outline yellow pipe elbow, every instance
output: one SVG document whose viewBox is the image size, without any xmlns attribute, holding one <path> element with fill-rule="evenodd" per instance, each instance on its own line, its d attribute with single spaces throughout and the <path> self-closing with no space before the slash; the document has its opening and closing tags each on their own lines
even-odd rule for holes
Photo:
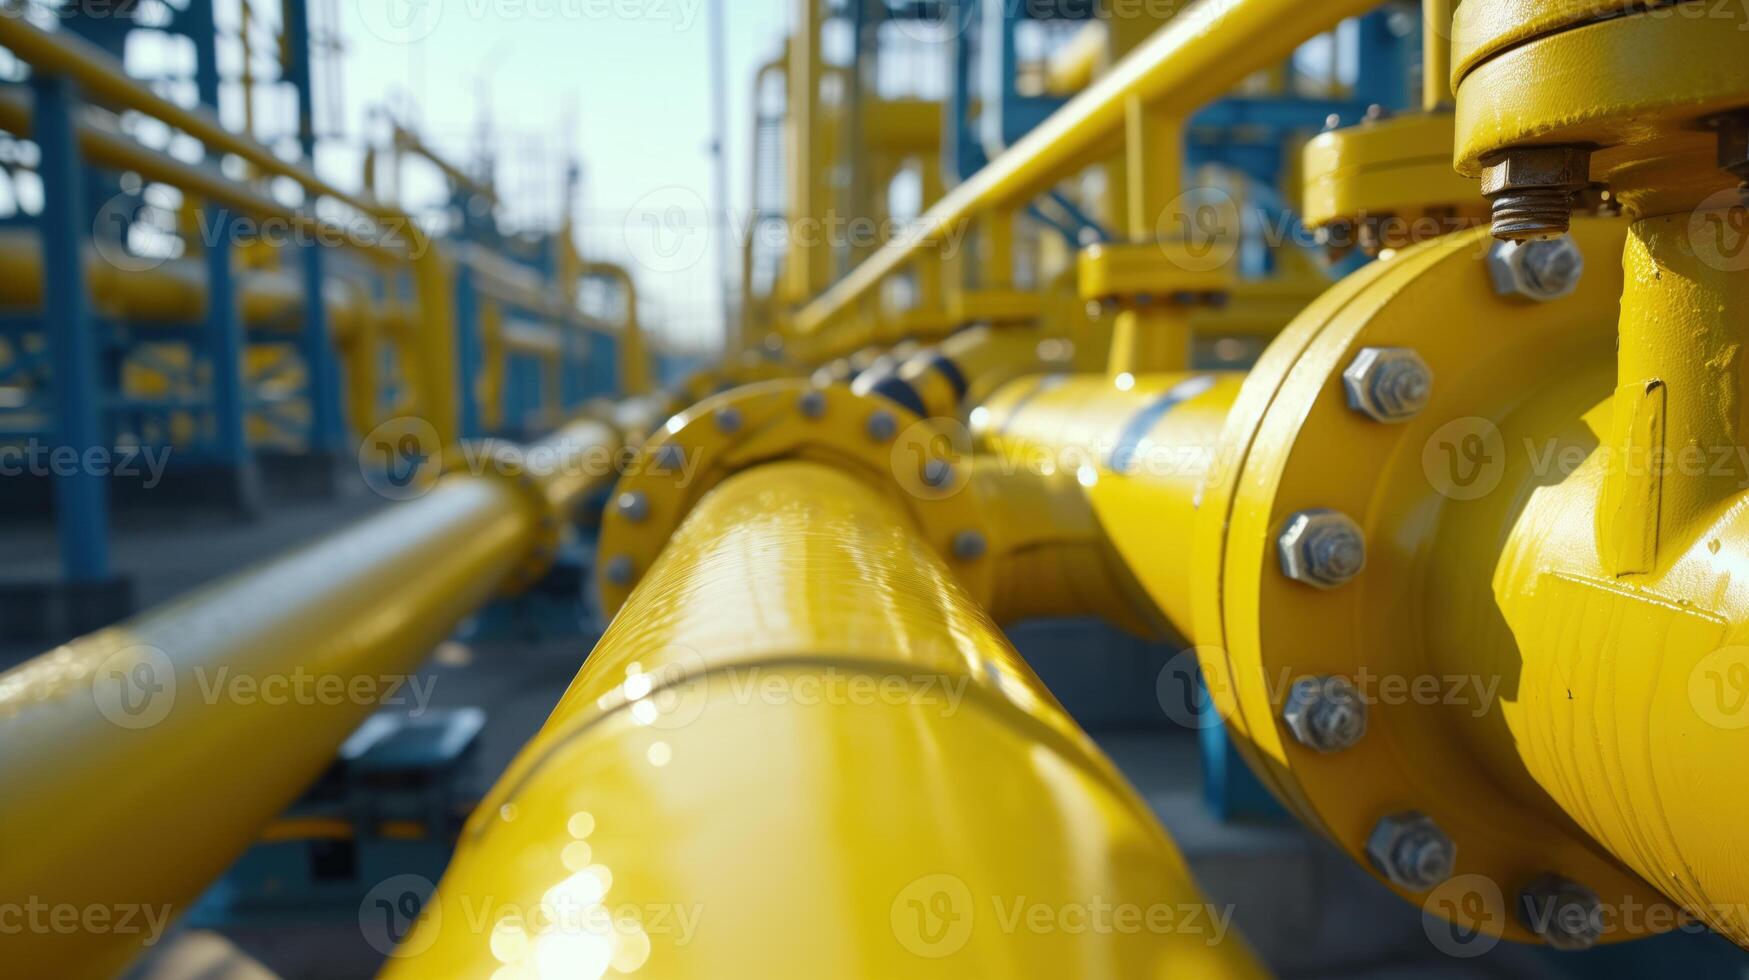
<svg viewBox="0 0 1749 980">
<path fill-rule="evenodd" d="M 1244 940 L 1222 928 L 1175 848 L 1142 802 L 1054 701 L 894 503 L 859 479 L 818 463 L 769 463 L 726 480 L 699 502 L 610 627 L 558 707 L 471 819 L 455 858 L 419 924 L 387 966 L 384 977 L 485 976 L 508 967 L 532 977 L 597 978 L 613 970 L 676 978 L 1062 976 L 1263 977 Z M 1081 931 L 1057 926 L 1064 909 L 1128 925 Z M 1014 916 L 1046 909 L 1044 928 Z"/>
</svg>

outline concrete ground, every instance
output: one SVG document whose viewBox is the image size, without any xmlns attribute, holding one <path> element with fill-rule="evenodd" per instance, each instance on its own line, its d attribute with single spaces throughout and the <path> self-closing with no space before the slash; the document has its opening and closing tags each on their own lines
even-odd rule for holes
<svg viewBox="0 0 1749 980">
<path fill-rule="evenodd" d="M 1166 654 L 1106 632 L 1059 624 L 1020 630 L 1016 641 L 1066 705 L 1082 719 L 1172 832 L 1215 904 L 1232 906 L 1236 925 L 1281 976 L 1311 978 L 1460 978 L 1549 976 L 1546 959 L 1530 950 L 1505 944 L 1478 959 L 1459 960 L 1440 953 L 1429 940 L 1419 910 L 1394 898 L 1331 846 L 1292 823 L 1224 823 L 1213 819 L 1200 797 L 1200 764 L 1194 734 L 1170 728 L 1153 701 L 1154 677 Z M 280 504 L 252 524 L 193 515 L 117 522 L 113 559 L 118 570 L 135 575 L 142 603 L 152 605 L 366 516 L 383 502 L 362 492 L 335 501 Z M 429 668 L 436 707 L 478 705 L 489 713 L 477 761 L 482 789 L 538 727 L 587 654 L 595 638 L 586 634 L 529 643 L 515 628 L 494 630 L 496 638 L 448 644 Z M 144 980 L 219 980 L 226 977 L 340 980 L 374 975 L 380 957 L 361 941 L 353 909 L 287 922 L 240 924 L 221 933 L 186 929 L 137 975 Z M 0 526 L 0 566 L 8 577 L 53 574 L 53 528 L 36 524 Z M 41 651 L 0 647 L 0 668 Z"/>
</svg>

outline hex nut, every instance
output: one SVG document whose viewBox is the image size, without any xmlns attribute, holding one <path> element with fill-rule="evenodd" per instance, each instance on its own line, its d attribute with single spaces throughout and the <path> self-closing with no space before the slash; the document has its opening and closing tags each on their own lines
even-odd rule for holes
<svg viewBox="0 0 1749 980">
<path fill-rule="evenodd" d="M 1569 234 L 1558 238 L 1520 242 L 1497 242 L 1489 249 L 1488 266 L 1496 293 L 1504 297 L 1520 297 L 1538 302 L 1548 302 L 1569 296 L 1576 290 L 1582 278 L 1585 266 L 1584 254 Z"/>
<path fill-rule="evenodd" d="M 1332 675 L 1300 678 L 1292 687 L 1282 712 L 1283 720 L 1298 742 L 1321 753 L 1334 753 L 1351 747 L 1360 741 L 1367 729 L 1367 708 L 1357 689 L 1347 678 Z"/>
<path fill-rule="evenodd" d="M 743 425 L 743 419 L 739 410 L 732 406 L 723 406 L 716 411 L 714 417 L 716 426 L 721 433 L 732 435 L 737 433 Z"/>
<path fill-rule="evenodd" d="M 1430 817 L 1417 811 L 1403 811 L 1385 816 L 1376 824 L 1367 841 L 1366 852 L 1376 869 L 1393 883 L 1411 892 L 1425 892 L 1451 878 L 1455 864 L 1455 845 Z"/>
<path fill-rule="evenodd" d="M 1519 892 L 1517 912 L 1520 923 L 1528 930 L 1543 938 L 1550 946 L 1563 951 L 1576 951 L 1590 948 L 1600 940 L 1603 932 L 1601 901 L 1596 893 L 1586 886 L 1555 874 L 1546 874 L 1529 883 Z"/>
<path fill-rule="evenodd" d="M 633 523 L 640 523 L 648 517 L 649 511 L 649 504 L 647 496 L 641 491 L 627 491 L 618 495 L 615 501 L 616 508 L 622 517 Z"/>
<path fill-rule="evenodd" d="M 1290 518 L 1277 541 L 1282 572 L 1290 579 L 1319 588 L 1336 588 L 1354 579 L 1365 567 L 1366 553 L 1363 529 L 1350 518 L 1334 510 L 1318 509 L 1299 512 Z"/>
<path fill-rule="evenodd" d="M 987 543 L 984 535 L 975 530 L 967 530 L 957 533 L 953 539 L 951 547 L 952 553 L 955 558 L 962 561 L 973 561 L 979 559 L 986 553 Z"/>
<path fill-rule="evenodd" d="M 826 401 L 824 393 L 817 389 L 806 391 L 798 400 L 798 407 L 802 415 L 806 418 L 814 420 L 822 418 L 826 411 Z"/>
<path fill-rule="evenodd" d="M 897 433 L 897 420 L 891 413 L 883 409 L 877 409 L 868 416 L 866 423 L 866 432 L 869 437 L 878 442 L 886 442 L 894 438 Z"/>
<path fill-rule="evenodd" d="M 1349 407 L 1379 422 L 1392 423 L 1407 421 L 1422 411 L 1430 401 L 1433 382 L 1432 370 L 1415 350 L 1398 347 L 1369 347 L 1361 350 L 1342 376 Z"/>
</svg>

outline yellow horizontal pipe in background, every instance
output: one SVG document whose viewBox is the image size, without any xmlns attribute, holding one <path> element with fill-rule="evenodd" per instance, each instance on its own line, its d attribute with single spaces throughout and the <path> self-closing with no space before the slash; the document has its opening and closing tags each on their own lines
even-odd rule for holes
<svg viewBox="0 0 1749 980">
<path fill-rule="evenodd" d="M 339 745 L 385 697 L 413 704 L 418 691 L 407 683 L 427 653 L 541 551 L 567 510 L 612 469 L 602 461 L 619 447 L 613 428 L 583 420 L 528 450 L 526 460 L 539 494 L 508 471 L 445 476 L 425 495 L 395 505 L 357 525 L 105 630 L 77 639 L 0 675 L 0 895 L 65 908 L 180 912 L 256 840 L 257 834 L 330 764 Z M 62 978 L 110 978 L 141 952 L 146 933 L 31 930 L 7 938 L 3 958 L 9 975 Z"/>
<path fill-rule="evenodd" d="M 1048 693 L 891 499 L 856 478 L 817 463 L 770 463 L 727 479 L 700 502 L 627 602 L 544 727 L 476 811 L 434 899 L 383 975 L 392 978 L 516 976 L 584 980 L 616 971 L 671 978 L 957 978 L 984 976 L 1248 978 L 1266 975 L 1221 909 L 1210 905 L 1150 810 Z"/>
<path fill-rule="evenodd" d="M 957 228 L 984 213 L 1022 202 L 1111 152 L 1124 131 L 1128 106 L 1136 100 L 1168 115 L 1187 114 L 1220 96 L 1253 72 L 1286 58 L 1302 41 L 1378 5 L 1376 0 L 1200 0 L 1155 33 L 1140 47 L 980 171 L 955 188 L 921 216 L 913 233 L 884 247 L 797 313 L 794 327 L 799 334 L 814 334 L 852 308 L 882 281 Z"/>
</svg>

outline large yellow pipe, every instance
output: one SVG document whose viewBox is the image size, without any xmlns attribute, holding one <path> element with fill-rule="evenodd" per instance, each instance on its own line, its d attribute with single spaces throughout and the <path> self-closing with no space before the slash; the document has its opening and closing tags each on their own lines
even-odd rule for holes
<svg viewBox="0 0 1749 980">
<path fill-rule="evenodd" d="M 514 976 L 582 980 L 623 972 L 673 978 L 1260 977 L 1265 972 L 1192 881 L 1182 858 L 1141 800 L 1054 701 L 892 500 L 854 477 L 817 463 L 771 463 L 728 479 L 700 501 L 622 610 L 555 711 L 478 809 L 432 902 L 384 975 L 393 978 Z"/>
<path fill-rule="evenodd" d="M 1252 72 L 1287 57 L 1304 40 L 1376 5 L 1376 0 L 1202 0 L 1164 26 L 1144 44 L 998 158 L 949 193 L 921 217 L 913 234 L 882 249 L 797 313 L 795 328 L 801 334 L 815 333 L 855 306 L 883 281 L 928 248 L 978 216 L 1018 204 L 1087 165 L 1109 156 L 1125 128 L 1130 104 L 1144 104 L 1158 114 L 1183 116 L 1219 96 Z"/>
<path fill-rule="evenodd" d="M 109 923 L 167 917 L 185 907 L 251 844 L 259 830 L 319 775 L 345 737 L 387 696 L 414 703 L 407 681 L 425 656 L 456 624 L 551 548 L 551 526 L 608 472 L 618 437 L 608 425 L 578 422 L 527 452 L 532 484 L 507 471 L 446 476 L 427 493 L 337 534 L 106 630 L 78 639 L 0 675 L 0 870 L 0 893 L 7 901 L 104 912 Z M 6 970 L 20 976 L 110 977 L 142 951 L 145 932 L 44 928 L 6 937 Z"/>
</svg>

